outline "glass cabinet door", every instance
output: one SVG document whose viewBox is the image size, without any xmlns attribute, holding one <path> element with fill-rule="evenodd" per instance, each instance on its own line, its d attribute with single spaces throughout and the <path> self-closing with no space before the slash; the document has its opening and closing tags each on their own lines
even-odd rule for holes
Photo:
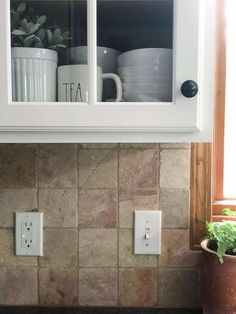
<svg viewBox="0 0 236 314">
<path fill-rule="evenodd" d="M 98 71 L 105 74 L 101 74 L 103 86 L 102 91 L 100 85 L 98 90 L 99 98 L 102 92 L 102 101 L 121 101 L 134 103 L 141 102 L 172 102 L 172 80 L 173 58 L 173 17 L 174 0 L 138 0 L 134 1 L 126 0 L 121 1 L 117 0 L 110 1 L 98 0 L 97 7 L 97 53 Z"/>
<path fill-rule="evenodd" d="M 12 98 L 13 102 L 29 102 L 33 103 L 44 102 L 73 102 L 84 103 L 88 102 L 88 89 L 89 81 L 88 77 L 87 52 L 87 1 L 64 1 L 47 0 L 41 1 L 33 0 L 21 1 L 11 0 L 11 62 Z"/>
<path fill-rule="evenodd" d="M 89 90 L 93 93 L 94 87 L 90 89 L 88 50 L 87 14 L 87 1 L 73 0 L 65 1 L 46 0 L 42 1 L 34 0 L 21 1 L 17 0 L 10 0 L 11 12 L 11 64 L 12 102 L 19 102 L 44 103 L 55 102 L 89 103 Z M 134 1 L 126 0 L 97 0 L 90 0 L 92 4 L 91 11 L 96 7 L 97 29 L 96 71 L 97 79 L 95 83 L 97 94 L 95 98 L 96 102 L 126 102 L 130 103 L 145 102 L 172 102 L 173 47 L 174 9 L 174 0 L 138 0 Z"/>
</svg>

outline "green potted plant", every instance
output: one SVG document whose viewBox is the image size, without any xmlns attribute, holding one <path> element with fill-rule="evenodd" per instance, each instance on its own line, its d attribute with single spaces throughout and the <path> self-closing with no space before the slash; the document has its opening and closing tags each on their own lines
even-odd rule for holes
<svg viewBox="0 0 236 314">
<path fill-rule="evenodd" d="M 69 39 L 70 39 L 68 30 L 64 32 L 56 25 L 49 25 L 48 20 L 46 15 L 41 15 L 37 14 L 35 8 L 23 2 L 15 8 L 11 8 L 11 38 L 12 78 L 12 95 L 13 101 L 49 101 L 47 102 L 56 101 L 56 72 L 58 57 L 57 49 L 66 47 Z"/>
<path fill-rule="evenodd" d="M 221 222 L 211 222 L 206 224 L 208 234 L 208 238 L 201 242 L 201 246 L 203 254 L 202 267 L 202 292 L 203 314 L 229 314 L 236 313 L 236 223 L 233 221 L 223 221 Z M 236 217 L 236 213 L 229 209 L 225 209 L 221 212 L 226 215 L 234 218 Z"/>
</svg>

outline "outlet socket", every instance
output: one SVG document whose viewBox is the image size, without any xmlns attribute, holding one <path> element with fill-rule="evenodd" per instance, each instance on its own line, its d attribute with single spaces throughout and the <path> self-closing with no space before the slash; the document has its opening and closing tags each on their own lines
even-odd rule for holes
<svg viewBox="0 0 236 314">
<path fill-rule="evenodd" d="M 16 255 L 29 256 L 43 256 L 43 213 L 33 212 L 23 212 L 21 213 L 15 213 L 15 235 L 16 251 Z"/>
</svg>

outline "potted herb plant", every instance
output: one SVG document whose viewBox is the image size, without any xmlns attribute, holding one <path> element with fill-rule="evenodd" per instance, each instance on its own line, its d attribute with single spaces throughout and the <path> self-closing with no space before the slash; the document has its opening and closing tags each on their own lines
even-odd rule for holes
<svg viewBox="0 0 236 314">
<path fill-rule="evenodd" d="M 69 31 L 63 32 L 57 25 L 48 25 L 46 15 L 38 15 L 33 7 L 23 2 L 15 8 L 11 8 L 11 43 L 12 47 L 11 51 L 12 77 L 12 95 L 13 101 L 21 101 L 25 102 L 32 101 L 40 102 L 45 101 L 56 101 L 56 73 L 58 58 L 58 54 L 56 50 L 60 47 L 66 47 L 66 43 L 69 39 Z"/>
<path fill-rule="evenodd" d="M 203 314 L 231 314 L 236 313 L 236 223 L 232 221 L 224 221 L 222 222 L 211 222 L 206 224 L 208 233 L 208 239 L 202 241 L 201 246 L 203 254 L 202 273 L 202 292 Z M 222 213 L 228 215 L 226 216 L 236 217 L 236 213 L 228 209 L 224 209 Z"/>
</svg>

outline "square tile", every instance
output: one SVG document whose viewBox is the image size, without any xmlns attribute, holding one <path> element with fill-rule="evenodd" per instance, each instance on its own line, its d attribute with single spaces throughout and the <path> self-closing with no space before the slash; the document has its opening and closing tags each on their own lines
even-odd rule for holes
<svg viewBox="0 0 236 314">
<path fill-rule="evenodd" d="M 20 212 L 31 211 L 37 207 L 36 193 L 36 189 L 0 189 L 0 227 L 13 227 L 14 225 L 14 212 Z"/>
<path fill-rule="evenodd" d="M 14 233 L 13 229 L 0 229 L 0 266 L 12 267 L 16 267 L 37 266 L 37 257 L 31 257 L 25 256 L 27 257 L 21 256 L 16 256 L 15 253 L 15 244 Z"/>
<path fill-rule="evenodd" d="M 38 183 L 40 188 L 75 188 L 77 185 L 77 146 L 74 144 L 41 144 L 37 146 L 38 152 Z"/>
<path fill-rule="evenodd" d="M 159 210 L 158 189 L 153 190 L 149 190 L 137 189 L 133 190 L 121 188 L 119 190 L 119 228 L 133 228 L 133 220 L 134 210 Z"/>
<path fill-rule="evenodd" d="M 37 305 L 37 268 L 10 268 L 0 267 L 0 305 Z M 27 284 L 21 284 L 25 282 Z"/>
<path fill-rule="evenodd" d="M 123 149 L 125 150 L 120 150 L 119 155 L 119 184 L 121 187 L 136 188 L 156 188 L 158 179 L 157 175 L 158 173 L 157 169 L 158 165 L 157 150 L 147 149 L 143 150 L 139 149 Z"/>
<path fill-rule="evenodd" d="M 81 229 L 79 235 L 79 263 L 80 267 L 88 268 L 97 267 L 117 267 L 117 230 L 113 229 Z"/>
<path fill-rule="evenodd" d="M 81 228 L 115 228 L 117 224 L 117 190 L 81 190 L 79 193 L 79 224 Z"/>
<path fill-rule="evenodd" d="M 162 228 L 189 228 L 190 223 L 189 220 L 190 209 L 189 196 L 189 191 L 185 190 L 175 189 L 160 189 L 160 207 L 162 211 Z"/>
<path fill-rule="evenodd" d="M 199 251 L 190 251 L 189 234 L 189 230 L 181 229 L 162 229 L 162 250 L 161 254 L 159 258 L 159 266 L 163 268 L 196 268 L 200 266 L 201 252 Z"/>
<path fill-rule="evenodd" d="M 145 268 L 140 268 L 134 269 L 131 268 L 127 269 L 120 269 L 119 276 L 119 301 L 122 306 L 135 307 L 148 307 L 155 306 L 157 302 L 157 278 L 155 269 Z"/>
<path fill-rule="evenodd" d="M 121 229 L 119 233 L 119 266 L 122 267 L 157 267 L 157 256 L 155 255 L 136 255 L 134 254 L 133 241 L 133 231 L 128 229 Z"/>
<path fill-rule="evenodd" d="M 181 189 L 188 190 L 190 182 L 190 154 L 189 150 L 179 149 L 163 149 L 160 154 L 160 187 L 162 188 L 177 189 Z"/>
<path fill-rule="evenodd" d="M 77 288 L 77 269 L 68 269 L 60 268 L 54 269 L 44 268 L 39 270 L 39 295 L 40 305 L 62 305 L 66 306 L 73 305 L 78 305 Z"/>
<path fill-rule="evenodd" d="M 85 306 L 113 306 L 117 304 L 117 270 L 109 268 L 107 269 L 97 268 L 95 269 L 81 269 L 79 275 L 80 280 L 79 281 L 79 301 L 80 305 Z"/>
<path fill-rule="evenodd" d="M 160 269 L 158 272 L 158 307 L 169 308 L 196 308 L 197 288 L 197 270 L 190 270 L 168 269 Z"/>
<path fill-rule="evenodd" d="M 97 149 L 95 150 L 80 150 L 79 155 L 79 186 L 82 188 L 92 188 L 99 189 L 97 188 L 106 189 L 117 188 L 117 152 L 115 149 L 111 150 L 105 149 Z"/>
<path fill-rule="evenodd" d="M 77 189 L 46 189 L 44 190 L 39 190 L 38 194 L 39 200 L 39 210 L 44 213 L 44 227 L 77 227 L 78 223 L 78 218 L 77 195 Z"/>
<path fill-rule="evenodd" d="M 0 144 L 0 188 L 35 188 L 36 184 L 36 152 L 35 145 L 27 144 Z"/>
<path fill-rule="evenodd" d="M 39 258 L 39 263 L 41 267 L 77 267 L 77 239 L 78 237 L 76 229 L 64 229 L 44 229 L 44 256 Z"/>
</svg>

